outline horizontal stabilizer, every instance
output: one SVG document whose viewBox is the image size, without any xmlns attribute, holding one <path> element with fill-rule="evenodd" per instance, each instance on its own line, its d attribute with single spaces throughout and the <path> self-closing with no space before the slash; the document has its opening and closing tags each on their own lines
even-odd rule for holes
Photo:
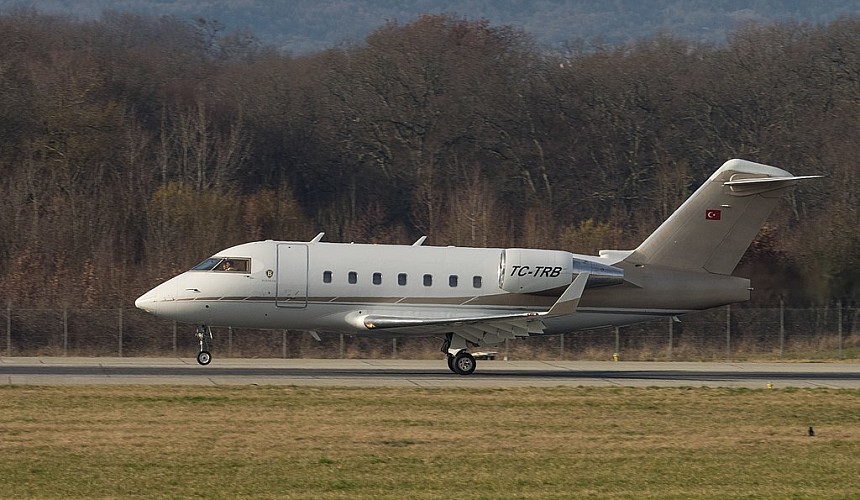
<svg viewBox="0 0 860 500">
<path fill-rule="evenodd" d="M 747 177 L 740 175 L 734 175 L 727 181 L 722 183 L 729 188 L 728 193 L 735 196 L 749 196 L 755 194 L 764 194 L 769 192 L 778 191 L 796 185 L 798 181 L 806 179 L 818 178 L 823 177 L 819 175 L 797 176 L 752 177 Z"/>
<path fill-rule="evenodd" d="M 754 178 L 744 178 L 736 180 L 725 181 L 723 184 L 728 186 L 760 184 L 779 183 L 784 183 L 788 181 L 794 181 L 824 177 L 820 175 L 809 175 L 805 176 L 774 177 Z"/>
</svg>

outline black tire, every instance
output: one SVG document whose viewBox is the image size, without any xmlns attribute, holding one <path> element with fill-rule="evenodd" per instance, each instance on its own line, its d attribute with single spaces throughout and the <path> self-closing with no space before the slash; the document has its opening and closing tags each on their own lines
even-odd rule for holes
<svg viewBox="0 0 860 500">
<path fill-rule="evenodd" d="M 447 363 L 449 370 L 456 374 L 457 372 L 454 366 L 454 359 L 455 357 L 449 354 L 448 356 L 447 354 Z"/>
<path fill-rule="evenodd" d="M 454 357 L 452 365 L 453 370 L 460 375 L 470 375 L 476 370 L 476 360 L 469 352 L 461 351 Z"/>
<path fill-rule="evenodd" d="M 210 353 L 209 352 L 204 350 L 205 351 L 200 351 L 197 356 L 197 362 L 201 365 L 208 365 L 211 361 L 212 357 Z"/>
</svg>

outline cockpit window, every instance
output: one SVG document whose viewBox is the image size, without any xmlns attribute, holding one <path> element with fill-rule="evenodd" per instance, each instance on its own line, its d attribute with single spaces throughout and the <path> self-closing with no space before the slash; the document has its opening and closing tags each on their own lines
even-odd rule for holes
<svg viewBox="0 0 860 500">
<path fill-rule="evenodd" d="M 245 273 L 250 272 L 250 259 L 222 257 L 214 257 L 205 260 L 193 268 L 192 270 L 201 271 L 211 271 Z"/>
<path fill-rule="evenodd" d="M 194 267 L 193 266 L 192 270 L 199 271 L 208 271 L 213 269 L 220 263 L 222 259 L 218 258 L 209 258 Z"/>
</svg>

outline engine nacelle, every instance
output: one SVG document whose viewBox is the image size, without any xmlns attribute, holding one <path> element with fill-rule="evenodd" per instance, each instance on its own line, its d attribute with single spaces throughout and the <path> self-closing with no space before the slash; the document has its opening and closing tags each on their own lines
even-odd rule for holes
<svg viewBox="0 0 860 500">
<path fill-rule="evenodd" d="M 575 257 L 572 253 L 563 251 L 528 249 L 506 249 L 501 252 L 499 272 L 499 285 L 503 290 L 513 293 L 537 293 L 570 285 L 577 274 L 586 273 L 590 275 L 587 288 L 622 284 L 624 276 L 623 269 L 606 264 Z"/>
<path fill-rule="evenodd" d="M 565 251 L 526 249 L 506 249 L 501 252 L 499 272 L 499 286 L 505 291 L 515 293 L 534 293 L 566 286 L 573 282 L 573 254 Z"/>
</svg>

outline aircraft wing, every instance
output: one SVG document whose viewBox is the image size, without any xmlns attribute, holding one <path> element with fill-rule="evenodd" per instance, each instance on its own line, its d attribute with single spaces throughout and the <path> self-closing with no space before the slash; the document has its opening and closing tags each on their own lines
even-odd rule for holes
<svg viewBox="0 0 860 500">
<path fill-rule="evenodd" d="M 474 342 L 486 341 L 490 337 L 497 337 L 499 341 L 509 338 L 522 337 L 543 332 L 545 327 L 543 319 L 574 314 L 581 299 L 589 274 L 581 273 L 573 281 L 549 310 L 542 312 L 533 312 L 510 314 L 442 318 L 434 317 L 406 317 L 370 314 L 360 318 L 361 323 L 369 330 L 384 330 L 393 333 L 406 333 L 435 334 L 454 333 Z"/>
</svg>

